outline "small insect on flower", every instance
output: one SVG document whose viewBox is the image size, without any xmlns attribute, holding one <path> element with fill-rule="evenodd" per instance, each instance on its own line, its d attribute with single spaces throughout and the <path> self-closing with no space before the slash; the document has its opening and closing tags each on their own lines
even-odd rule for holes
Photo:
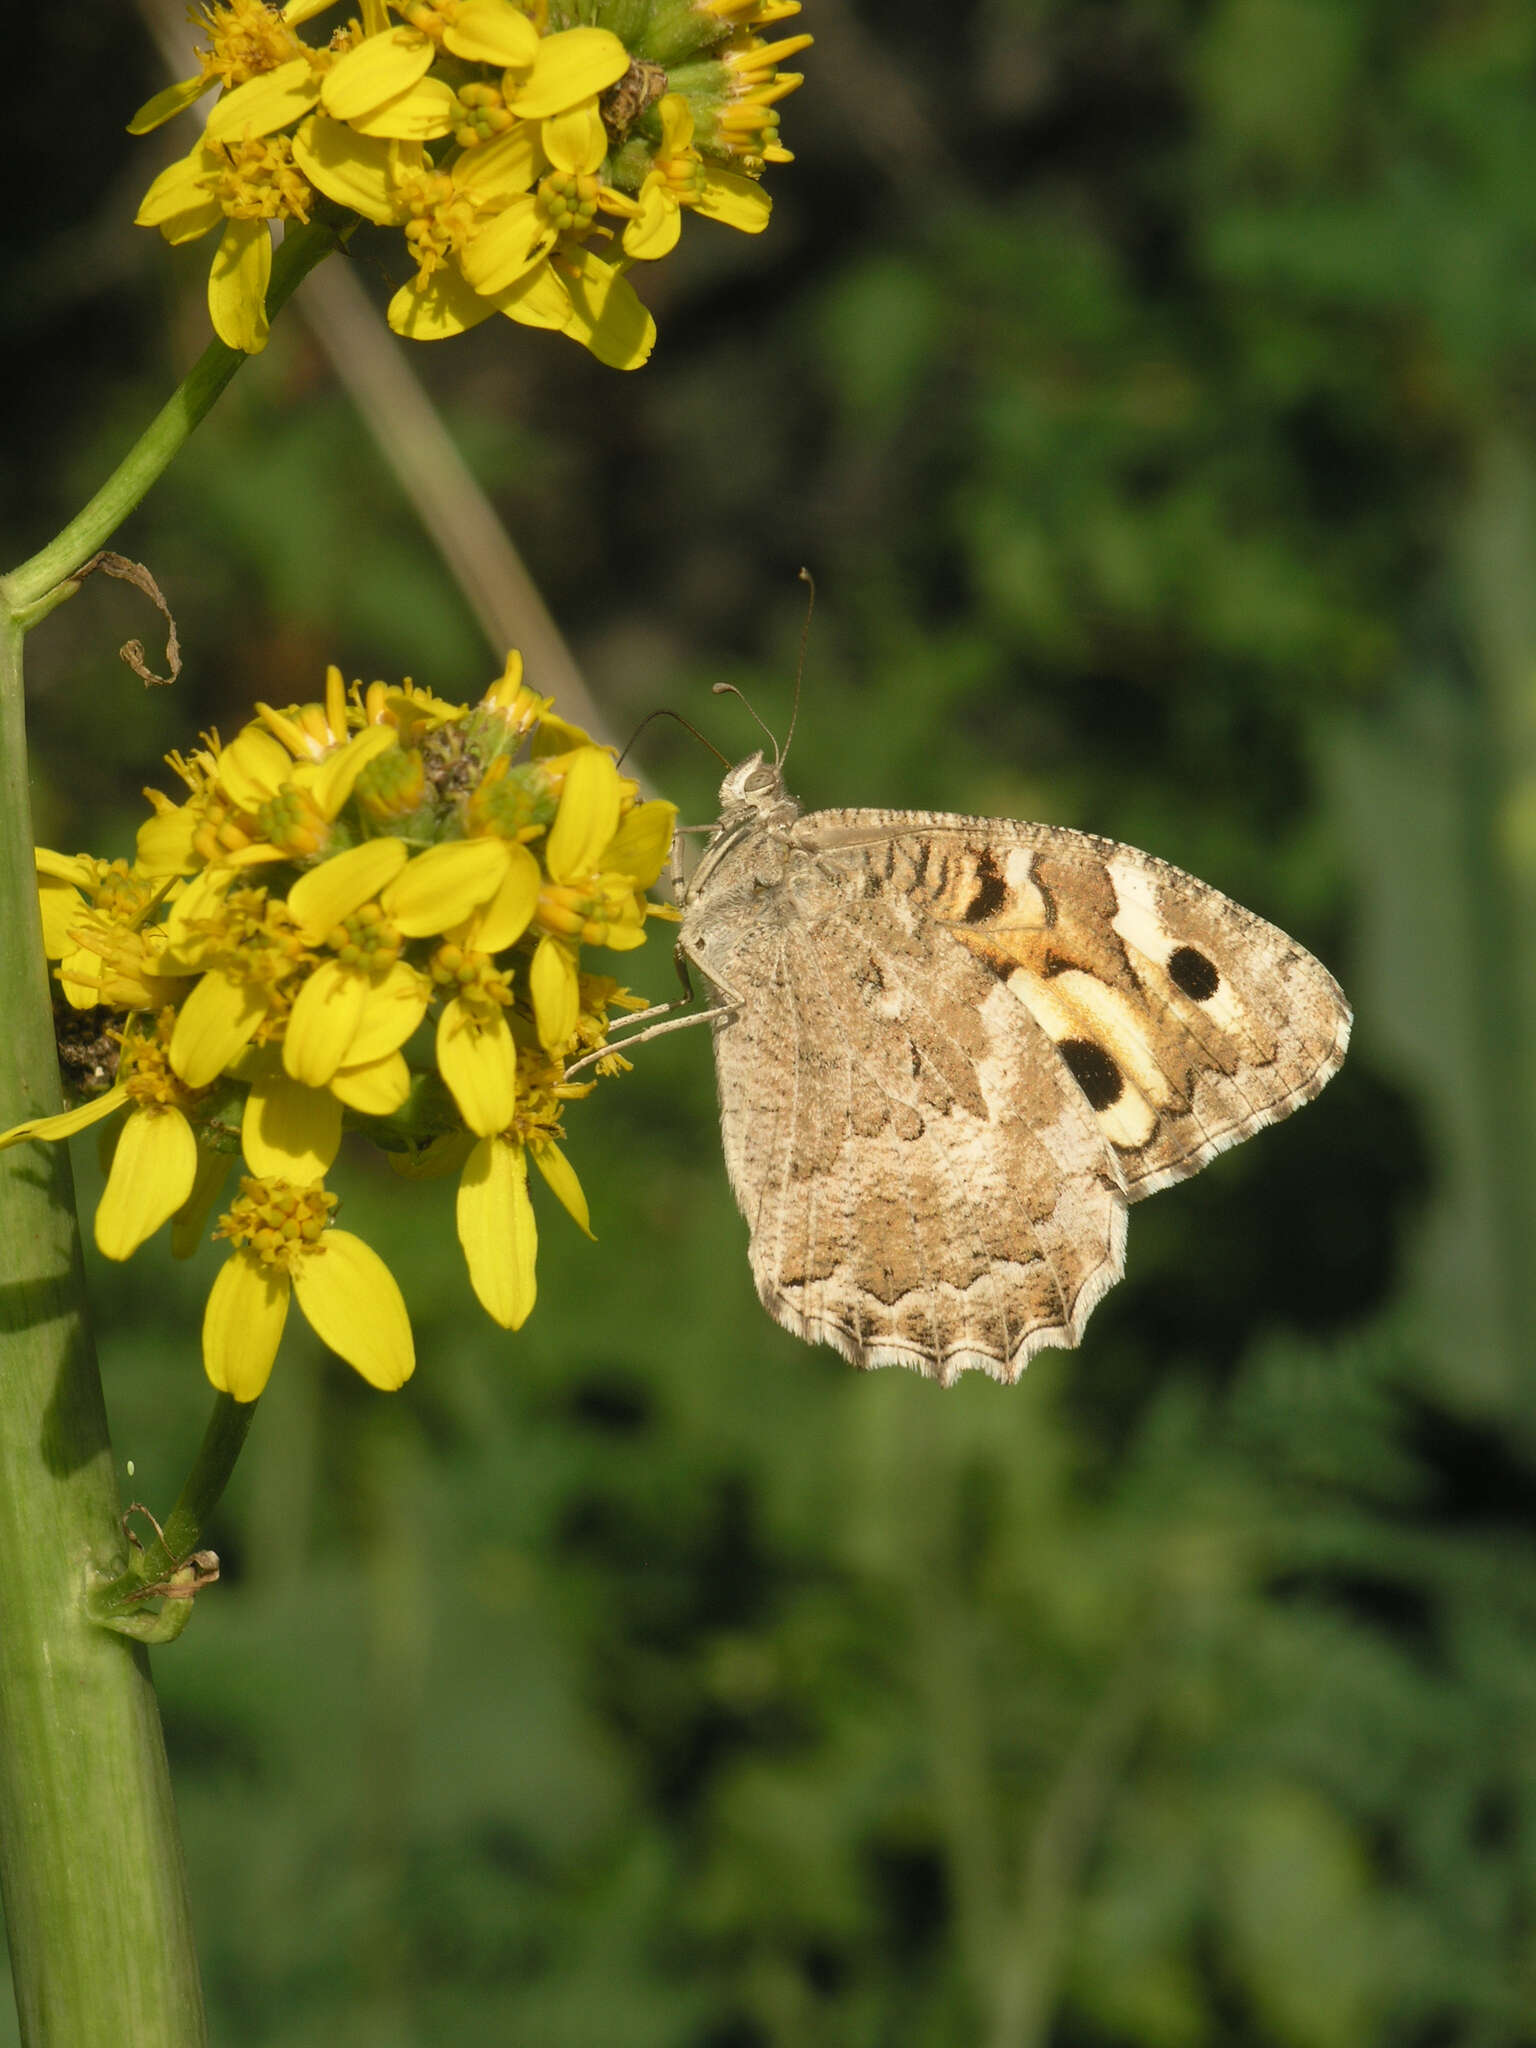
<svg viewBox="0 0 1536 2048">
<path fill-rule="evenodd" d="M 448 702 L 410 684 L 351 686 L 330 669 L 323 703 L 269 707 L 226 746 L 213 734 L 191 757 L 169 757 L 187 790 L 180 803 L 154 792 L 133 864 L 38 851 L 39 907 L 62 1020 L 61 1063 L 83 1101 L 0 1134 L 0 1146 L 59 1138 L 121 1117 L 94 1233 L 104 1255 L 125 1260 L 169 1220 L 178 1256 L 199 1242 L 237 1153 L 246 1177 L 215 1232 L 233 1247 L 210 1296 L 204 1327 L 204 1366 L 216 1386 L 248 1402 L 266 1385 L 292 1293 L 316 1332 L 376 1387 L 400 1386 L 415 1362 L 405 1305 L 376 1252 L 332 1222 L 337 1198 L 325 1185 L 348 1127 L 371 1137 L 407 1179 L 461 1170 L 458 1230 L 476 1297 L 503 1327 L 518 1328 L 534 1306 L 537 1235 L 527 1162 L 589 1237 L 589 1205 L 561 1145 L 566 1106 L 592 1093 L 597 1075 L 568 1083 L 565 1068 L 604 1044 L 611 1012 L 645 1006 L 615 981 L 583 970 L 582 948 L 635 949 L 670 907 L 647 900 L 670 849 L 675 807 L 640 795 L 603 749 L 525 686 L 516 654 L 475 706 Z M 624 1070 L 617 1054 L 598 1073 Z"/>
<path fill-rule="evenodd" d="M 128 124 L 135 134 L 154 130 L 216 86 L 223 90 L 195 147 L 154 179 L 136 217 L 175 244 L 221 229 L 209 285 L 210 317 L 222 341 L 248 353 L 266 346 L 271 222 L 328 219 L 342 239 L 362 221 L 400 230 L 414 272 L 393 295 L 387 319 L 398 334 L 425 341 L 456 335 L 494 315 L 567 334 L 609 366 L 630 370 L 649 358 L 656 326 L 625 275 L 633 264 L 659 260 L 676 247 L 687 212 L 754 234 L 766 227 L 771 205 L 759 182 L 768 166 L 793 160 L 780 142 L 777 107 L 803 80 L 780 66 L 812 42 L 804 33 L 766 41 L 762 33 L 799 12 L 798 0 L 591 0 L 583 6 L 479 0 L 363 0 L 360 18 L 312 45 L 297 30 L 335 0 L 294 0 L 278 14 L 260 0 L 221 0 L 200 12 L 199 72 L 154 96 Z"/>
</svg>

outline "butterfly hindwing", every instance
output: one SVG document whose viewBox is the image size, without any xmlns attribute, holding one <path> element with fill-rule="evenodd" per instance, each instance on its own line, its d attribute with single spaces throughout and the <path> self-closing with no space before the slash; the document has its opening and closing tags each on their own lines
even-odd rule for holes
<svg viewBox="0 0 1536 2048">
<path fill-rule="evenodd" d="M 866 1365 L 905 1363 L 947 1380 L 970 1367 L 1012 1379 L 1039 1346 L 1075 1342 L 1093 1304 L 1121 1271 L 1125 1200 L 1114 1161 L 1085 1102 L 1034 1019 L 979 961 L 911 907 L 861 896 L 813 921 L 760 931 L 732 954 L 733 975 L 753 990 L 738 1016 L 716 1027 L 724 1148 L 734 1189 L 751 1228 L 751 1261 L 762 1299 L 785 1325 Z"/>
</svg>

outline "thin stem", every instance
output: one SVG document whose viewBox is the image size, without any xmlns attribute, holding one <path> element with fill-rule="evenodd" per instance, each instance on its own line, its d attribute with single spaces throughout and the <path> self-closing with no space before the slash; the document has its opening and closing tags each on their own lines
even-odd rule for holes
<svg viewBox="0 0 1536 2048">
<path fill-rule="evenodd" d="M 106 542 L 169 465 L 247 357 L 217 340 L 210 343 L 189 374 L 102 487 L 51 542 L 0 582 L 7 610 L 14 616 L 25 614 L 67 582 Z M 286 235 L 275 253 L 266 304 L 269 316 L 276 313 L 306 274 L 339 244 L 338 230 L 319 219 Z"/>
<path fill-rule="evenodd" d="M 205 2036 L 184 1869 L 147 1655 L 141 1646 L 93 1624 L 81 1599 L 89 1573 L 121 1570 L 123 1543 L 110 1443 L 88 1314 L 66 1149 L 31 1143 L 0 1154 L 0 1650 L 0 1879 L 22 2038 L 28 2048 L 198 2048 Z M 0 619 L 0 1128 L 58 1107 L 59 1084 L 36 897 L 22 697 L 21 627 Z"/>
<path fill-rule="evenodd" d="M 227 1394 L 218 1395 L 196 1458 L 175 1504 L 158 1533 L 135 1558 L 129 1569 L 96 1590 L 89 1603 L 98 1620 L 143 1596 L 146 1587 L 161 1585 L 189 1556 L 225 1488 L 244 1443 L 256 1411 L 256 1403 L 239 1403 Z"/>
</svg>

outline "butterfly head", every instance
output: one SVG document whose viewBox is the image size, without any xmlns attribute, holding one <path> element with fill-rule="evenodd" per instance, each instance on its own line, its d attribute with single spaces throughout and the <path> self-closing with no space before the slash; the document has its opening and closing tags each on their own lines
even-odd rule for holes
<svg viewBox="0 0 1536 2048">
<path fill-rule="evenodd" d="M 764 825 L 791 820 L 798 815 L 799 805 L 786 793 L 781 768 L 777 763 L 769 763 L 759 750 L 732 767 L 720 787 L 721 827 L 727 829 L 749 821 Z"/>
</svg>

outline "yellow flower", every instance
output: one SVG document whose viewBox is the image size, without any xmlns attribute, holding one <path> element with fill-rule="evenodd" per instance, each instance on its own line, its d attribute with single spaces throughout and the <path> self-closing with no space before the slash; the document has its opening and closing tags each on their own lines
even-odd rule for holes
<svg viewBox="0 0 1536 2048">
<path fill-rule="evenodd" d="M 309 220 L 314 191 L 295 163 L 291 142 L 283 136 L 249 137 L 225 142 L 202 140 L 189 155 L 168 167 L 150 186 L 136 216 L 137 224 L 157 227 L 171 244 L 196 239 L 221 223 L 224 229 L 210 274 L 208 301 L 214 332 L 231 348 L 254 354 L 265 347 L 268 335 L 265 301 L 271 270 L 272 248 L 268 224 L 273 219 Z"/>
<path fill-rule="evenodd" d="M 133 1033 L 123 1038 L 118 1082 L 104 1094 L 75 1110 L 26 1122 L 0 1136 L 0 1150 L 29 1139 L 56 1140 L 67 1138 L 128 1108 L 95 1218 L 95 1240 L 103 1255 L 123 1261 L 189 1202 L 199 1171 L 199 1145 L 187 1112 L 198 1098 L 171 1072 L 165 1055 L 171 1015 L 168 1011 L 148 1035 Z"/>
<path fill-rule="evenodd" d="M 391 0 L 394 23 L 381 0 L 361 0 L 361 20 L 317 47 L 295 33 L 324 0 L 291 0 L 279 19 L 253 0 L 232 0 L 201 17 L 212 41 L 199 74 L 156 96 L 131 124 L 142 133 L 189 105 L 212 82 L 226 87 L 196 148 L 152 184 L 137 217 L 177 242 L 223 227 L 208 296 L 217 332 L 231 345 L 251 352 L 265 345 L 270 219 L 310 220 L 318 194 L 350 214 L 402 231 L 415 273 L 390 301 L 389 323 L 409 339 L 443 340 L 498 314 L 570 336 L 607 364 L 629 370 L 647 360 L 655 326 L 624 274 L 630 262 L 669 254 L 689 210 L 749 233 L 766 226 L 770 206 L 756 183 L 768 164 L 790 160 L 778 140 L 777 104 L 802 81 L 778 66 L 811 42 L 804 34 L 769 42 L 756 32 L 797 13 L 799 0 L 592 0 L 589 19 L 571 27 L 515 0 Z"/>
<path fill-rule="evenodd" d="M 527 1162 L 589 1235 L 588 1203 L 562 1148 L 564 1111 L 628 1064 L 616 1053 L 582 1082 L 566 1082 L 566 1062 L 601 1049 L 610 1010 L 644 1004 L 582 968 L 582 946 L 638 947 L 659 907 L 645 900 L 665 858 L 676 812 L 620 775 L 610 755 L 527 686 L 515 654 L 476 705 L 456 704 L 412 683 L 351 685 L 330 669 L 321 703 L 261 706 L 235 739 L 169 757 L 187 792 L 180 805 L 155 794 L 134 865 L 38 851 L 39 898 L 47 951 L 67 1003 L 60 1059 L 94 1092 L 81 1106 L 15 1127 L 0 1143 L 60 1138 L 126 1113 L 95 1227 L 102 1251 L 123 1259 L 168 1219 L 178 1256 L 193 1248 L 237 1143 L 252 1183 L 222 1228 L 236 1245 L 209 1305 L 207 1361 L 216 1383 L 249 1400 L 266 1380 L 291 1286 L 328 1342 L 340 1311 L 331 1295 L 374 1257 L 328 1227 L 324 1187 L 348 1127 L 373 1137 L 407 1173 L 463 1168 L 458 1227 L 476 1294 L 504 1325 L 516 1328 L 534 1305 L 536 1237 Z M 379 1383 L 398 1384 L 410 1346 L 399 1325 L 336 1347 Z"/>
<path fill-rule="evenodd" d="M 681 209 L 686 207 L 745 232 L 760 232 L 768 223 L 771 203 L 758 185 L 745 175 L 709 167 L 692 144 L 695 119 L 686 99 L 677 94 L 667 94 L 657 108 L 663 136 L 639 195 L 639 214 L 623 232 L 625 254 L 650 261 L 664 256 L 676 245 L 681 229 Z"/>
<path fill-rule="evenodd" d="M 233 1250 L 210 1290 L 203 1326 L 204 1367 L 213 1386 L 243 1403 L 256 1401 L 266 1385 L 277 1352 L 292 1295 L 320 1339 L 377 1388 L 391 1392 L 403 1385 L 415 1368 L 414 1344 L 403 1297 L 385 1262 L 362 1240 L 329 1224 L 338 1199 L 317 1183 L 296 1186 L 283 1180 L 247 1177 L 216 1234 L 228 1239 Z"/>
<path fill-rule="evenodd" d="M 64 997 L 74 1008 L 153 1009 L 176 998 L 176 983 L 159 972 L 162 951 L 158 933 L 145 924 L 160 895 L 154 879 L 120 861 L 102 862 L 85 855 L 67 858 L 38 847 L 35 852 L 46 957 L 58 962 L 57 975 Z"/>
</svg>

